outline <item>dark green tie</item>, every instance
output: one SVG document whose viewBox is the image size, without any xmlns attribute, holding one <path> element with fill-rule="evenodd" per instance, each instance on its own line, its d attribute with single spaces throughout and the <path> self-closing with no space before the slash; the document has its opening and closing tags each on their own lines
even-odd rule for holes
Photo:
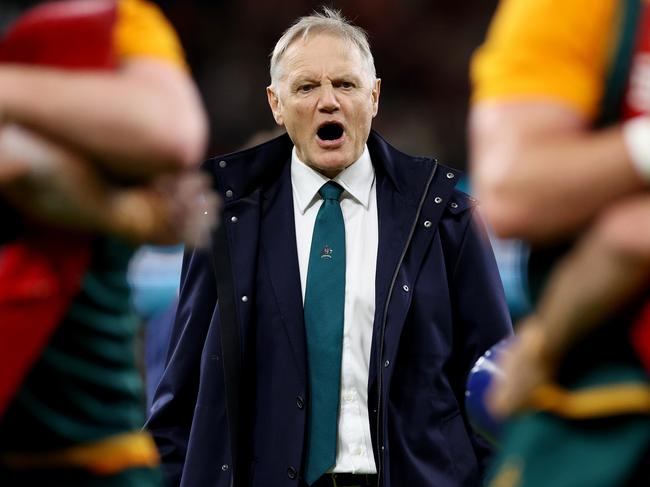
<svg viewBox="0 0 650 487">
<path fill-rule="evenodd" d="M 339 199 L 343 189 L 337 184 L 330 181 L 320 188 L 319 193 L 324 200 L 318 213 L 314 227 L 309 262 L 304 306 L 308 359 L 310 394 L 308 405 L 308 433 L 304 479 L 310 485 L 334 465 L 336 457 L 340 378 L 344 316 L 345 280 L 345 229 Z"/>
</svg>

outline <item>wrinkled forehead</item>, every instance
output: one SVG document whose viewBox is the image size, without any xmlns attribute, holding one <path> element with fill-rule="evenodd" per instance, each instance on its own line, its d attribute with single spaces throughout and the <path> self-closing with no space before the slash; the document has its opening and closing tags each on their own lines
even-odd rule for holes
<svg viewBox="0 0 650 487">
<path fill-rule="evenodd" d="M 306 36 L 298 36 L 289 44 L 277 63 L 278 79 L 281 81 L 296 75 L 301 72 L 318 69 L 326 65 L 329 69 L 344 71 L 357 71 L 359 75 L 372 77 L 371 70 L 368 61 L 364 56 L 360 48 L 354 42 L 343 35 L 327 32 L 310 33 Z"/>
</svg>

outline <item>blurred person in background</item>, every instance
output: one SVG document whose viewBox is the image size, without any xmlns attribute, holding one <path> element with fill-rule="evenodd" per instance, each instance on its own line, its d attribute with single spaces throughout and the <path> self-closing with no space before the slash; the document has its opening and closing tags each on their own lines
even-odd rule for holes
<svg viewBox="0 0 650 487">
<path fill-rule="evenodd" d="M 171 485 L 256 486 L 479 486 L 489 449 L 470 429 L 464 410 L 464 384 L 472 364 L 487 348 L 510 333 L 510 321 L 494 259 L 472 198 L 454 189 L 460 174 L 428 158 L 407 156 L 393 148 L 370 127 L 379 107 L 380 84 L 365 33 L 328 8 L 297 20 L 277 42 L 271 60 L 271 83 L 266 92 L 275 121 L 289 133 L 250 149 L 206 161 L 225 200 L 223 224 L 211 248 L 185 255 L 179 305 L 168 362 L 155 396 L 148 427 L 154 435 Z"/>
<path fill-rule="evenodd" d="M 1 278 L 0 325 L 3 347 L 31 348 L 32 357 L 3 349 L 3 373 L 0 418 L 0 484 L 5 485 L 117 486 L 160 485 L 157 450 L 151 438 L 140 430 L 144 420 L 142 390 L 135 364 L 134 338 L 138 325 L 131 311 L 130 292 L 126 279 L 127 262 L 139 242 L 199 244 L 206 231 L 204 212 L 212 213 L 217 203 L 205 178 L 195 172 L 205 144 L 205 116 L 173 29 L 154 5 L 142 0 L 88 0 L 43 3 L 16 20 L 0 43 L 0 196 L 3 225 L 0 270 Z M 49 324 L 26 322 L 22 316 L 40 316 Z M 67 262 L 79 260 L 71 273 Z M 92 55 L 85 60 L 76 55 L 83 52 Z"/>
<path fill-rule="evenodd" d="M 650 4 L 639 0 L 564 1 L 536 0 L 518 1 L 506 0 L 501 2 L 486 41 L 473 60 L 474 98 L 470 121 L 473 179 L 489 222 L 499 236 L 525 239 L 533 245 L 529 271 L 533 293 L 540 298 L 535 311 L 522 325 L 520 337 L 503 359 L 504 371 L 492 394 L 492 408 L 500 416 L 533 410 L 513 418 L 494 468 L 491 486 L 584 485 L 647 485 L 650 438 L 650 386 L 648 382 L 648 316 L 638 317 L 648 292 L 650 234 L 644 225 L 650 215 L 650 198 L 646 195 L 650 166 Z M 577 238 L 578 242 L 563 260 L 559 260 Z"/>
<path fill-rule="evenodd" d="M 175 317 L 182 263 L 185 247 L 181 245 L 168 246 L 152 245 L 144 245 L 138 249 L 129 263 L 128 280 L 131 285 L 134 309 L 143 323 L 142 363 L 145 382 L 147 412 L 150 410 L 154 393 L 163 371 L 166 362 L 173 323 Z"/>
</svg>

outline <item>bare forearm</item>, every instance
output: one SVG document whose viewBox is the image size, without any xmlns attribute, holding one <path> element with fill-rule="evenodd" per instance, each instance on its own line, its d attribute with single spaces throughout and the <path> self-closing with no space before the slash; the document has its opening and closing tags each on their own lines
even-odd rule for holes
<svg viewBox="0 0 650 487">
<path fill-rule="evenodd" d="M 571 255 L 557 270 L 539 307 L 539 318 L 544 324 L 545 336 L 544 345 L 545 355 L 562 356 L 568 347 L 610 316 L 632 297 L 638 293 L 643 283 L 647 281 L 650 269 L 647 263 L 638 262 L 621 256 L 607 255 L 604 249 L 585 241 L 577 252 Z"/>
<path fill-rule="evenodd" d="M 505 416 L 530 405 L 536 390 L 551 381 L 569 348 L 646 288 L 650 274 L 650 197 L 644 194 L 627 199 L 601 215 L 596 223 L 554 270 L 535 313 L 518 324 L 517 331 L 518 338 L 500 360 L 503 373 L 497 380 L 489 395 L 490 408 L 499 416 Z"/>
<path fill-rule="evenodd" d="M 177 169 L 198 163 L 205 145 L 206 127 L 204 114 L 193 86 L 184 73 L 172 66 L 159 61 L 141 60 L 132 63 L 115 73 L 91 72 L 72 72 L 60 70 L 7 65 L 0 68 L 0 112 L 5 120 L 18 123 L 91 156 L 111 172 L 128 177 L 146 177 L 162 170 Z"/>
<path fill-rule="evenodd" d="M 477 193 L 482 203 L 484 213 L 499 235 L 507 237 L 515 237 L 541 243 L 557 240 L 572 235 L 586 226 L 598 212 L 616 198 L 642 190 L 645 186 L 630 162 L 619 126 L 597 131 L 587 131 L 584 121 L 557 107 L 552 107 L 550 115 L 542 108 L 535 106 L 529 112 L 508 106 L 497 108 L 479 106 L 474 110 L 470 127 L 473 153 L 472 164 Z"/>
<path fill-rule="evenodd" d="M 77 153 L 56 145 L 28 130 L 15 125 L 0 126 L 0 163 L 21 167 L 20 176 L 1 182 L 0 189 L 2 196 L 27 218 L 58 227 L 82 231 L 103 231 L 107 229 L 106 207 L 112 191 L 110 185 L 101 178 L 97 170 Z"/>
<path fill-rule="evenodd" d="M 38 222 L 65 229 L 93 233 L 109 234 L 137 243 L 145 242 L 163 244 L 176 243 L 180 241 L 193 245 L 202 243 L 214 219 L 216 203 L 215 197 L 209 190 L 209 181 L 197 170 L 185 170 L 177 174 L 160 176 L 148 183 L 126 187 L 109 182 L 95 167 L 74 151 L 56 145 L 39 135 L 14 125 L 0 127 L 0 169 L 6 165 L 20 168 L 12 178 L 0 178 L 0 195 L 25 216 Z"/>
<path fill-rule="evenodd" d="M 545 328 L 544 350 L 560 356 L 572 343 L 598 325 L 643 291 L 650 277 L 650 197 L 643 194 L 626 200 L 609 211 L 604 213 L 595 226 L 587 233 L 554 271 L 538 307 L 538 318 Z"/>
</svg>

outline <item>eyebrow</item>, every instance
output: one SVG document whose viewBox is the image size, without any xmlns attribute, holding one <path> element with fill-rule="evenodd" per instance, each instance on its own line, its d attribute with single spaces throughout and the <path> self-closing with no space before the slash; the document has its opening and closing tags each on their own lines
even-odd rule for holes
<svg viewBox="0 0 650 487">
<path fill-rule="evenodd" d="M 293 76 L 292 82 L 307 81 L 316 81 L 318 77 L 315 73 L 311 72 L 299 72 L 298 74 Z"/>
<path fill-rule="evenodd" d="M 290 82 L 291 86 L 295 86 L 305 82 L 310 83 L 320 83 L 319 77 L 313 73 L 302 73 L 293 78 Z M 332 78 L 332 82 L 338 82 L 346 80 L 350 80 L 356 82 L 360 82 L 363 77 L 350 73 L 343 73 L 345 74 L 338 75 Z"/>
<path fill-rule="evenodd" d="M 348 74 L 350 73 L 335 77 L 332 81 L 338 81 L 349 80 L 357 82 L 359 82 L 362 78 L 356 75 L 350 74 Z"/>
</svg>

